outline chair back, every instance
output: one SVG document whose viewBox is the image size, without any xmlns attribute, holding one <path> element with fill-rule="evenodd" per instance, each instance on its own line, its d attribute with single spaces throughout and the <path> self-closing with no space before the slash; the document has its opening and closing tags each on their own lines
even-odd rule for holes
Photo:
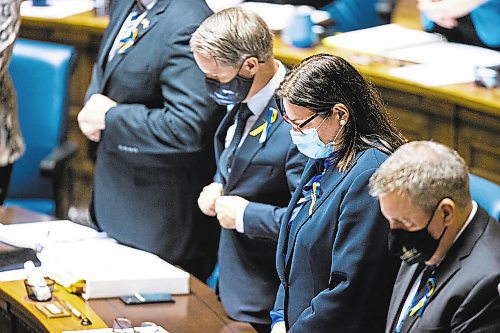
<svg viewBox="0 0 500 333">
<path fill-rule="evenodd" d="M 55 206 L 53 183 L 51 179 L 40 177 L 40 162 L 66 138 L 66 117 L 68 112 L 69 98 L 69 82 L 74 63 L 74 49 L 69 46 L 37 41 L 18 39 L 15 44 L 9 70 L 17 93 L 19 121 L 26 148 L 25 153 L 14 165 L 6 203 L 19 205 L 29 209 L 49 214 L 54 214 Z"/>
<path fill-rule="evenodd" d="M 500 186 L 496 184 L 478 176 L 470 174 L 470 188 L 472 199 L 476 201 L 479 205 L 487 211 L 489 215 L 493 217 L 498 221 L 500 220 Z"/>
</svg>

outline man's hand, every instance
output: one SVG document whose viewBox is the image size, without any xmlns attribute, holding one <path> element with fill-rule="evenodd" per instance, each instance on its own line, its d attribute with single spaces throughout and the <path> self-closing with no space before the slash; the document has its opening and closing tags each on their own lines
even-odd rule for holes
<svg viewBox="0 0 500 333">
<path fill-rule="evenodd" d="M 197 202 L 200 209 L 205 215 L 212 216 L 216 216 L 215 205 L 215 200 L 223 194 L 223 186 L 219 183 L 214 182 L 209 185 L 205 186 L 200 194 Z"/>
<path fill-rule="evenodd" d="M 235 223 L 238 213 L 245 209 L 249 201 L 239 196 L 221 196 L 216 199 L 215 204 L 215 211 L 221 227 L 228 229 L 235 229 L 236 227 Z"/>
<path fill-rule="evenodd" d="M 100 141 L 101 132 L 105 127 L 105 115 L 109 110 L 111 108 L 117 105 L 117 103 L 104 95 L 98 94 L 93 94 L 78 115 L 77 120 L 82 133 L 90 140 L 96 142 Z"/>
</svg>

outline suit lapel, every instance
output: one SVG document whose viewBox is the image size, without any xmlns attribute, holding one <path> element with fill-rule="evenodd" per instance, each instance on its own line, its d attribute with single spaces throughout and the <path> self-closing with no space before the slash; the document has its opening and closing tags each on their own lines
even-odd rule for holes
<svg viewBox="0 0 500 333">
<path fill-rule="evenodd" d="M 282 226 L 280 230 L 279 240 L 277 248 L 277 253 L 281 256 L 281 260 L 277 260 L 277 270 L 281 280 L 285 282 L 285 276 L 284 272 L 285 264 L 285 259 L 288 251 L 284 248 L 288 246 L 289 234 L 290 236 L 287 226 L 290 220 L 291 215 L 298 201 L 302 195 L 302 188 L 309 180 L 313 176 L 315 172 L 314 160 L 309 159 L 305 167 L 300 181 L 289 203 L 287 211 L 282 221 Z"/>
<path fill-rule="evenodd" d="M 159 19 L 159 15 L 165 11 L 170 1 L 171 0 L 158 0 L 156 4 L 148 11 L 146 15 L 141 21 L 138 26 L 138 34 L 134 41 L 134 43 L 129 49 L 136 47 L 141 38 L 155 26 Z M 127 55 L 129 50 L 121 54 L 116 54 L 112 60 L 105 67 L 101 90 L 103 90 L 110 76 Z M 110 36 L 114 36 L 114 38 L 110 38 L 110 44 L 107 49 L 107 52 L 103 52 L 105 58 L 101 61 L 105 61 L 117 35 L 129 13 L 132 6 L 126 6 L 125 13 L 120 13 L 120 24 L 112 28 L 117 30 Z"/>
<path fill-rule="evenodd" d="M 115 40 L 124 22 L 128 16 L 135 2 L 133 1 L 129 1 L 129 4 L 121 7 L 121 12 L 117 13 L 117 18 L 114 25 L 109 28 L 110 30 L 107 38 L 102 42 L 104 43 L 100 54 L 98 60 L 97 58 L 97 63 L 103 72 L 104 72 L 107 61 L 108 55 Z"/>
<path fill-rule="evenodd" d="M 295 219 L 290 230 L 288 245 L 286 256 L 287 259 L 286 266 L 291 262 L 291 252 L 293 251 L 298 233 L 305 223 L 311 219 L 314 214 L 322 205 L 328 199 L 331 194 L 338 186 L 346 176 L 350 173 L 360 156 L 362 156 L 365 152 L 361 152 L 356 158 L 355 162 L 346 172 L 340 173 L 337 167 L 332 166 L 325 174 L 323 178 L 322 186 L 324 186 L 322 189 L 322 193 L 320 197 L 314 206 L 311 214 L 305 214 L 302 219 Z M 314 175 L 312 173 L 306 181 L 307 182 L 310 178 Z"/>
<path fill-rule="evenodd" d="M 267 141 L 262 143 L 259 142 L 259 135 L 255 136 L 248 134 L 243 143 L 236 151 L 233 164 L 231 167 L 231 172 L 226 183 L 225 193 L 229 193 L 233 189 L 237 182 L 248 167 L 259 150 L 260 150 L 266 145 Z M 274 98 L 273 97 L 260 115 L 250 131 L 251 132 L 256 128 L 262 125 L 266 120 L 270 108 L 276 109 Z M 278 117 L 275 122 L 271 124 L 267 137 L 268 140 L 283 121 L 281 117 Z M 244 158 L 237 158 L 240 156 L 244 156 Z"/>
<path fill-rule="evenodd" d="M 452 246 L 443 260 L 437 269 L 435 274 L 436 284 L 434 295 L 438 294 L 442 288 L 446 285 L 450 278 L 454 276 L 459 270 L 461 266 L 461 260 L 469 256 L 473 248 L 483 233 L 488 223 L 488 214 L 481 208 L 479 206 L 475 216 L 460 236 Z M 433 301 L 436 297 L 431 297 L 429 303 Z"/>
<path fill-rule="evenodd" d="M 394 329 L 405 301 L 410 288 L 412 287 L 411 283 L 417 269 L 419 265 L 415 264 L 410 266 L 403 262 L 401 265 L 393 290 L 391 302 L 390 301 L 391 306 L 388 313 L 387 322 L 391 323 L 390 330 L 391 333 Z"/>
<path fill-rule="evenodd" d="M 214 143 L 216 160 L 218 162 L 223 150 L 225 149 L 225 139 L 228 129 L 234 122 L 235 115 L 240 105 L 235 105 L 230 111 L 226 111 L 226 114 L 222 120 L 215 133 L 214 139 Z"/>
</svg>

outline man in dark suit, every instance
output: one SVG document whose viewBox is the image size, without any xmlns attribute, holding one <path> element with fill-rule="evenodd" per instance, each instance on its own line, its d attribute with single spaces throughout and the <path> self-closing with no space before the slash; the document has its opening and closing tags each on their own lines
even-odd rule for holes
<svg viewBox="0 0 500 333">
<path fill-rule="evenodd" d="M 111 2 L 110 24 L 104 36 L 87 95 L 87 101 L 78 118 L 80 128 L 89 139 L 98 142 L 92 205 L 95 222 L 112 237 L 125 244 L 157 254 L 165 260 L 179 265 L 201 278 L 207 277 L 212 267 L 203 266 L 215 260 L 217 232 L 206 220 L 196 207 L 196 199 L 203 186 L 209 182 L 215 166 L 211 142 L 215 129 L 221 119 L 215 111 L 215 103 L 210 103 L 203 84 L 203 77 L 196 65 L 189 47 L 190 36 L 203 20 L 212 13 L 203 0 L 121 0 Z M 206 247 L 214 248 L 211 257 Z"/>
<path fill-rule="evenodd" d="M 250 322 L 258 332 L 270 332 L 269 312 L 273 304 L 278 282 L 274 264 L 278 233 L 285 208 L 300 178 L 306 158 L 298 152 L 290 137 L 290 126 L 279 117 L 274 98 L 274 92 L 285 75 L 285 67 L 272 56 L 272 35 L 264 21 L 256 14 L 237 8 L 230 8 L 213 15 L 204 22 L 193 35 L 191 44 L 197 64 L 206 75 L 206 82 L 209 93 L 218 103 L 231 106 L 217 131 L 215 139 L 217 170 L 213 183 L 205 187 L 198 200 L 200 209 L 207 215 L 216 216 L 222 226 L 218 257 L 220 266 L 219 292 L 222 303 L 228 315 L 237 320 Z"/>
<path fill-rule="evenodd" d="M 389 221 L 391 231 L 390 250 L 401 257 L 403 261 L 394 288 L 386 326 L 386 332 L 500 332 L 500 297 L 497 290 L 500 280 L 500 225 L 472 200 L 469 191 L 469 176 L 464 160 L 454 151 L 438 143 L 421 141 L 404 145 L 383 163 L 370 180 L 371 194 L 379 197 L 382 212 Z"/>
</svg>

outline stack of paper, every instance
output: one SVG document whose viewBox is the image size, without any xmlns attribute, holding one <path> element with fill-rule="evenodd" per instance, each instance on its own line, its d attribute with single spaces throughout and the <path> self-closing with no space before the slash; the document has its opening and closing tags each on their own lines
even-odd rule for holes
<svg viewBox="0 0 500 333">
<path fill-rule="evenodd" d="M 38 255 L 45 273 L 63 286 L 69 286 L 81 280 L 85 280 L 85 292 L 83 296 L 87 299 L 113 297 L 138 293 L 160 293 L 185 294 L 189 293 L 189 274 L 170 264 L 153 254 L 126 246 L 118 244 L 113 239 L 89 239 L 87 240 L 53 244 L 44 248 Z"/>
<path fill-rule="evenodd" d="M 446 41 L 441 35 L 422 31 L 405 28 L 396 24 L 388 24 L 371 28 L 358 30 L 339 34 L 324 38 L 322 42 L 326 46 L 340 48 L 368 54 L 385 56 L 390 51 L 410 46 L 433 43 L 441 43 Z"/>
<path fill-rule="evenodd" d="M 107 237 L 106 233 L 101 233 L 91 228 L 80 225 L 66 220 L 31 223 L 4 225 L 0 225 L 0 241 L 16 246 L 37 249 L 39 258 L 46 276 L 50 277 L 63 286 L 68 287 L 79 281 L 85 281 L 85 298 L 99 298 L 114 297 L 138 293 L 160 293 L 185 294 L 189 293 L 189 274 L 164 261 L 156 255 L 119 244 L 113 239 Z"/>
</svg>

